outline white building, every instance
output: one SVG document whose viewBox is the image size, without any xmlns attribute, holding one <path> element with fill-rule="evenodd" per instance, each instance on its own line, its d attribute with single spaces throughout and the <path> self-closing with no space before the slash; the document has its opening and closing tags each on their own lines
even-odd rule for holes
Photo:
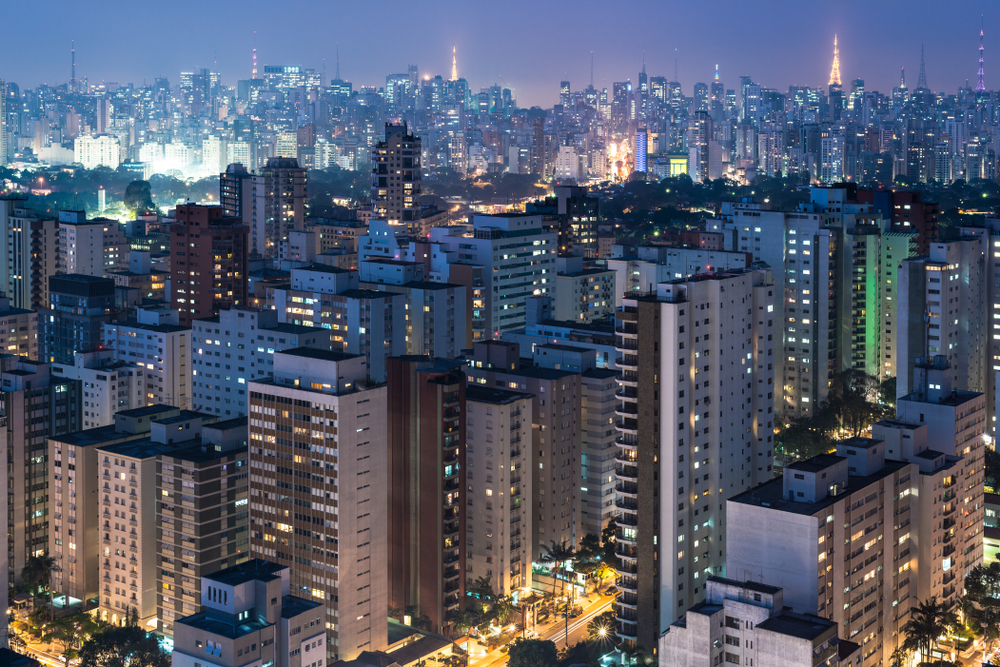
<svg viewBox="0 0 1000 667">
<path fill-rule="evenodd" d="M 101 350 L 75 354 L 73 365 L 53 363 L 51 369 L 53 376 L 79 380 L 82 385 L 82 426 L 86 429 L 114 424 L 116 413 L 146 406 L 146 366 L 135 362 L 117 361 L 113 352 L 109 350 Z"/>
<path fill-rule="evenodd" d="M 62 272 L 69 274 L 79 274 L 102 277 L 108 272 L 128 269 L 129 245 L 123 228 L 117 221 L 108 219 L 95 219 L 88 222 L 84 211 L 59 211 L 59 246 Z"/>
<path fill-rule="evenodd" d="M 106 166 L 112 169 L 117 169 L 121 162 L 120 147 L 118 139 L 110 136 L 102 135 L 98 136 L 81 136 L 76 138 L 74 142 L 74 161 L 81 164 L 85 169 L 94 169 L 99 166 Z"/>
<path fill-rule="evenodd" d="M 502 595 L 510 595 L 530 584 L 532 521 L 521 519 L 523 513 L 512 513 L 506 489 L 511 488 L 510 496 L 520 496 L 520 502 L 527 507 L 533 507 L 530 438 L 532 423 L 532 395 L 508 390 L 469 385 L 466 391 L 466 480 L 480 492 L 468 495 L 466 511 L 466 579 L 470 582 L 482 577 L 490 579 L 493 590 Z"/>
<path fill-rule="evenodd" d="M 220 316 L 192 321 L 192 403 L 195 410 L 228 419 L 247 414 L 247 383 L 272 376 L 273 358 L 276 351 L 305 347 L 323 350 L 331 350 L 330 330 L 279 323 L 277 311 L 245 308 L 220 309 Z"/>
<path fill-rule="evenodd" d="M 293 595 L 290 568 L 267 561 L 256 559 L 201 577 L 201 612 L 175 621 L 174 648 L 171 655 L 172 667 L 197 667 L 202 664 L 217 667 L 258 667 L 265 664 L 271 667 L 325 667 L 328 663 L 326 657 L 326 634 L 323 622 L 325 606 L 314 599 Z"/>
<path fill-rule="evenodd" d="M 626 641 L 654 647 L 660 635 L 690 607 L 704 599 L 706 576 L 725 574 L 730 548 L 723 536 L 731 521 L 722 501 L 772 477 L 775 332 L 773 309 L 776 289 L 768 269 L 751 269 L 706 275 L 659 285 L 656 295 L 624 299 L 617 315 L 620 390 L 615 427 L 619 434 L 618 497 L 617 541 L 619 561 L 618 634 Z"/>
<path fill-rule="evenodd" d="M 112 352 L 116 361 L 135 363 L 145 367 L 145 400 L 148 405 L 161 403 L 187 409 L 191 407 L 191 383 L 190 372 L 191 350 L 191 329 L 178 325 L 177 311 L 138 308 L 136 320 L 105 324 L 104 332 L 104 347 Z"/>
<path fill-rule="evenodd" d="M 614 294 L 616 307 L 620 307 L 622 296 L 627 293 L 643 295 L 654 291 L 659 283 L 686 278 L 699 273 L 742 269 L 749 266 L 750 260 L 747 252 L 738 252 L 697 248 L 658 246 L 638 246 L 633 253 L 627 252 L 623 246 L 613 246 L 612 257 L 607 259 L 608 269 L 616 273 Z"/>
<path fill-rule="evenodd" d="M 485 327 L 490 337 L 498 338 L 503 332 L 525 327 L 525 301 L 529 296 L 554 293 L 556 276 L 557 232 L 546 232 L 541 215 L 509 214 L 489 216 L 474 215 L 472 227 L 436 227 L 431 230 L 431 243 L 441 243 L 443 250 L 454 251 L 456 262 L 482 266 L 483 279 L 486 284 L 483 314 L 486 320 Z"/>
<path fill-rule="evenodd" d="M 588 323 L 610 317 L 614 313 L 616 273 L 614 270 L 585 264 L 583 257 L 558 257 L 557 262 L 557 271 L 554 307 L 554 320 Z"/>
<path fill-rule="evenodd" d="M 797 613 L 785 608 L 782 588 L 748 580 L 744 582 L 713 576 L 706 580 L 706 600 L 690 608 L 682 619 L 671 625 L 659 640 L 659 664 L 663 667 L 716 667 L 722 664 L 795 667 L 855 667 L 861 663 L 858 644 L 838 639 L 836 623 L 814 615 Z"/>
</svg>

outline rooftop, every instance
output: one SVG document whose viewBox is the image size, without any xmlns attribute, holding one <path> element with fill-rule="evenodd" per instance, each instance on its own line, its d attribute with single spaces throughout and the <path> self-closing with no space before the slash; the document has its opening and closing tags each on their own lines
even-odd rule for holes
<svg viewBox="0 0 1000 667">
<path fill-rule="evenodd" d="M 868 486 L 894 474 L 898 471 L 911 464 L 899 461 L 887 460 L 882 469 L 871 475 L 863 477 L 850 475 L 847 488 L 836 495 L 830 495 L 814 503 L 788 501 L 783 495 L 783 477 L 778 477 L 729 499 L 729 502 L 766 507 L 776 510 L 802 515 L 814 515 L 855 492 L 860 492 Z"/>
<path fill-rule="evenodd" d="M 334 351 L 303 347 L 299 347 L 286 350 L 277 351 L 276 354 L 280 354 L 325 361 L 341 362 L 347 360 L 362 357 L 363 355 Z"/>
<path fill-rule="evenodd" d="M 314 609 L 323 605 L 324 603 L 291 595 L 287 595 L 282 597 L 282 608 L 281 612 L 282 618 L 292 618 L 310 610 Z"/>
<path fill-rule="evenodd" d="M 178 620 L 176 623 L 196 628 L 212 634 L 230 639 L 234 639 L 265 629 L 268 625 L 256 619 L 247 619 L 238 623 L 228 622 L 220 618 L 218 613 L 213 613 L 210 617 L 206 610 Z M 232 614 L 231 618 L 235 620 L 236 616 Z"/>
<path fill-rule="evenodd" d="M 771 617 L 756 626 L 757 630 L 765 630 L 802 639 L 813 640 L 824 634 L 832 628 L 836 630 L 836 623 L 816 616 L 784 612 L 779 615 Z"/>
<path fill-rule="evenodd" d="M 774 595 L 783 590 L 779 587 L 757 582 L 751 580 L 741 581 L 729 578 L 714 576 L 709 576 L 707 580 L 718 582 L 730 586 L 734 586 L 766 594 Z"/>
<path fill-rule="evenodd" d="M 273 562 L 260 559 L 253 559 L 205 576 L 205 577 L 223 585 L 236 586 L 253 580 L 270 581 L 280 577 L 277 573 L 286 567 Z"/>
<path fill-rule="evenodd" d="M 520 399 L 531 398 L 535 395 L 528 393 L 522 393 L 505 389 L 497 388 L 489 388 L 477 385 L 469 385 L 466 389 L 466 401 L 470 400 L 483 403 L 502 404 L 509 404 Z"/>
<path fill-rule="evenodd" d="M 127 320 L 127 321 L 115 323 L 113 322 L 108 324 L 109 327 L 129 328 L 148 331 L 152 331 L 160 333 L 170 333 L 186 331 L 190 331 L 191 327 L 167 324 L 149 324 L 141 323 L 135 320 Z"/>
<path fill-rule="evenodd" d="M 821 454 L 804 461 L 800 461 L 790 464 L 787 468 L 789 469 L 815 473 L 824 470 L 838 462 L 846 460 L 846 457 L 830 454 Z"/>
</svg>

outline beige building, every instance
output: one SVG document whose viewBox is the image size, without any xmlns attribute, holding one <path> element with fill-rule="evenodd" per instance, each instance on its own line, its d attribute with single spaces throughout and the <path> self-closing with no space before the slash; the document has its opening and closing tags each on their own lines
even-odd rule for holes
<svg viewBox="0 0 1000 667">
<path fill-rule="evenodd" d="M 165 636 L 173 636 L 175 619 L 195 613 L 201 597 L 203 576 L 243 562 L 249 558 L 248 505 L 248 420 L 244 417 L 221 422 L 203 423 L 199 436 L 174 442 L 174 448 L 160 453 L 156 478 L 157 517 L 156 584 L 157 630 Z"/>
<path fill-rule="evenodd" d="M 99 493 L 102 485 L 97 447 L 142 439 L 148 436 L 152 420 L 179 415 L 180 410 L 171 406 L 155 405 L 116 413 L 111 424 L 48 438 L 49 486 L 51 508 L 48 550 L 59 568 L 53 573 L 52 588 L 57 597 L 69 598 L 67 602 L 89 601 L 98 597 L 100 590 L 100 562 L 105 546 L 102 541 L 104 534 L 110 535 L 113 520 L 112 507 L 103 505 Z"/>
<path fill-rule="evenodd" d="M 386 386 L 367 384 L 367 366 L 363 356 L 303 348 L 274 353 L 274 378 L 249 384 L 250 466 L 250 515 L 251 549 L 256 556 L 293 568 L 289 579 L 295 591 L 308 591 L 311 598 L 326 605 L 327 658 L 349 660 L 366 650 L 381 650 L 387 643 L 386 533 L 384 523 L 387 512 Z"/>
<path fill-rule="evenodd" d="M 203 664 L 218 667 L 268 666 L 273 667 L 323 667 L 328 663 L 326 657 L 326 638 L 323 627 L 324 609 L 322 603 L 312 599 L 291 595 L 293 588 L 291 573 L 288 567 L 264 560 L 255 559 L 202 577 L 200 581 L 202 607 L 199 612 L 177 621 L 171 667 L 198 667 Z"/>
<path fill-rule="evenodd" d="M 0 277 L 0 288 L 10 299 L 13 306 L 37 311 L 49 306 L 48 278 L 57 274 L 59 255 L 58 222 L 54 219 L 43 219 L 38 217 L 33 210 L 25 208 L 28 195 L 9 195 L 0 197 Z"/>
<path fill-rule="evenodd" d="M 87 221 L 85 211 L 59 211 L 59 246 L 60 272 L 68 274 L 81 274 L 102 277 L 108 272 L 124 270 L 129 267 L 129 246 L 122 225 L 115 220 L 104 218 Z"/>
<path fill-rule="evenodd" d="M 106 349 L 90 352 L 76 352 L 73 365 L 53 363 L 51 369 L 53 376 L 81 381 L 82 395 L 82 428 L 87 429 L 114 424 L 116 412 L 147 406 L 145 393 L 146 385 L 145 377 L 146 367 L 133 362 L 114 361 L 114 354 Z"/>
<path fill-rule="evenodd" d="M 466 506 L 466 571 L 467 589 L 476 578 L 487 577 L 496 593 L 510 595 L 518 590 L 531 588 L 531 545 L 532 479 L 530 431 L 532 422 L 532 395 L 508 390 L 470 385 L 466 391 L 466 475 L 468 490 Z"/>
<path fill-rule="evenodd" d="M 531 559 L 541 559 L 550 545 L 564 542 L 574 549 L 581 536 L 579 532 L 580 496 L 580 423 L 581 377 L 578 372 L 549 368 L 520 366 L 518 344 L 499 341 L 484 341 L 475 344 L 472 358 L 466 368 L 470 384 L 490 388 L 503 388 L 529 393 L 533 396 L 531 457 L 532 477 L 532 532 Z"/>
<path fill-rule="evenodd" d="M 38 314 L 33 311 L 11 306 L 11 299 L 6 296 L 0 296 L 0 353 L 25 357 L 35 361 L 39 360 L 39 325 Z"/>
</svg>

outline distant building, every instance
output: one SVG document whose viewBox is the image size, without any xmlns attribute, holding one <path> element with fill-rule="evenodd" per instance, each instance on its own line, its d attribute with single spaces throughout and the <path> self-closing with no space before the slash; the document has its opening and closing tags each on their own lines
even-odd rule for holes
<svg viewBox="0 0 1000 667">
<path fill-rule="evenodd" d="M 119 141 L 116 137 L 104 135 L 97 136 L 81 136 L 76 138 L 74 144 L 74 162 L 78 163 L 86 169 L 94 169 L 100 166 L 116 169 L 121 163 L 121 151 Z"/>
<path fill-rule="evenodd" d="M 122 227 L 116 220 L 102 219 L 87 220 L 85 211 L 59 211 L 59 252 L 61 272 L 69 274 L 79 274 L 103 277 L 109 272 L 125 269 L 128 265 L 128 242 Z"/>
<path fill-rule="evenodd" d="M 26 208 L 27 195 L 0 195 L 0 278 L 0 290 L 4 291 L 15 307 L 38 311 L 49 306 L 49 277 L 57 274 L 59 253 L 58 222 L 54 219 L 41 218 L 32 210 Z"/>
<path fill-rule="evenodd" d="M 118 362 L 136 363 L 145 367 L 144 376 L 145 380 L 144 397 L 147 405 L 160 404 L 172 405 L 185 409 L 190 409 L 192 396 L 191 378 L 192 344 L 191 328 L 177 325 L 177 312 L 138 308 L 137 319 L 111 323 L 103 328 L 104 348 L 110 351 Z"/>
<path fill-rule="evenodd" d="M 374 146 L 371 154 L 372 174 L 372 209 L 374 218 L 385 220 L 406 226 L 408 231 L 413 231 L 412 226 L 420 220 L 421 168 L 421 139 L 409 132 L 407 126 L 385 124 L 385 139 Z"/>
<path fill-rule="evenodd" d="M 301 167 L 295 157 L 271 157 L 254 180 L 254 196 L 251 217 L 255 217 L 250 236 L 250 251 L 256 255 L 267 258 L 277 257 L 280 242 L 288 240 L 289 232 L 303 229 L 305 221 L 305 206 L 308 195 L 306 169 Z M 242 224 L 248 224 L 246 211 L 240 210 Z M 243 205 L 250 203 L 243 199 Z"/>
</svg>

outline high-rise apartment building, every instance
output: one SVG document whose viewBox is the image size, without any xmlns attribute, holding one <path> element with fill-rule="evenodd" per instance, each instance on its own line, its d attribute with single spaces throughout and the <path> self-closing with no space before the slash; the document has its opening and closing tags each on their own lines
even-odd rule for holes
<svg viewBox="0 0 1000 667">
<path fill-rule="evenodd" d="M 388 460 L 388 551 L 389 605 L 397 607 L 415 606 L 430 619 L 432 631 L 447 633 L 453 616 L 464 609 L 468 550 L 466 502 L 474 497 L 467 496 L 466 379 L 459 363 L 404 356 L 389 358 L 387 375 L 388 393 Z M 475 499 L 485 502 L 492 498 L 500 506 L 507 507 L 512 499 L 501 495 L 502 487 L 483 484 Z"/>
<path fill-rule="evenodd" d="M 12 307 L 10 298 L 0 293 L 0 353 L 18 356 L 22 356 L 34 361 L 39 361 L 39 318 L 38 313 L 27 309 Z"/>
<path fill-rule="evenodd" d="M 386 385 L 369 384 L 364 356 L 302 348 L 275 353 L 273 379 L 250 383 L 250 527 L 252 552 L 277 564 L 292 568 L 290 586 L 326 604 L 325 624 L 328 660 L 353 660 L 361 651 L 380 650 L 387 644 L 387 555 L 390 532 L 385 529 L 387 489 L 391 489 L 387 467 Z"/>
<path fill-rule="evenodd" d="M 82 428 L 87 429 L 114 424 L 116 413 L 147 406 L 146 395 L 145 364 L 115 360 L 115 354 L 106 348 L 95 351 L 76 353 L 73 364 L 51 363 L 51 373 L 57 377 L 79 381 L 82 385 Z"/>
<path fill-rule="evenodd" d="M 74 157 L 73 162 L 79 163 L 84 169 L 95 169 L 101 166 L 116 169 L 121 163 L 121 147 L 117 137 L 102 134 L 98 136 L 79 136 L 74 141 Z"/>
<path fill-rule="evenodd" d="M 0 79 L 0 166 L 6 166 L 8 163 L 7 148 L 7 90 L 4 80 Z"/>
<path fill-rule="evenodd" d="M 191 616 L 202 593 L 203 575 L 241 563 L 249 558 L 248 455 L 248 420 L 244 417 L 215 423 L 201 423 L 200 435 L 188 428 L 182 437 L 176 437 L 177 425 L 168 421 L 164 427 L 174 438 L 173 446 L 160 452 L 156 469 L 156 582 L 157 630 L 167 636 L 174 636 L 174 623 L 177 618 Z"/>
<path fill-rule="evenodd" d="M 128 242 L 123 228 L 117 221 L 106 219 L 98 219 L 87 221 L 85 211 L 59 211 L 59 248 L 60 268 L 62 273 L 104 277 L 107 272 L 125 270 L 129 265 Z"/>
<path fill-rule="evenodd" d="M 116 361 L 137 364 L 144 367 L 144 379 L 143 396 L 147 405 L 162 404 L 172 405 L 185 409 L 190 409 L 192 397 L 191 381 L 192 339 L 191 328 L 177 325 L 178 317 L 176 311 L 162 311 L 138 308 L 137 319 L 111 323 L 104 327 L 104 349 L 110 351 Z"/>
<path fill-rule="evenodd" d="M 200 577 L 200 611 L 176 621 L 172 657 L 172 667 L 190 667 L 207 662 L 220 667 L 240 667 L 248 663 L 284 667 L 323 667 L 330 663 L 323 624 L 329 610 L 315 598 L 292 594 L 301 591 L 294 585 L 291 568 L 267 560 L 255 559 Z"/>
<path fill-rule="evenodd" d="M 895 344 L 895 358 L 897 369 L 897 397 L 906 396 L 921 385 L 917 360 L 941 356 L 947 357 L 952 386 L 966 390 L 986 392 L 993 383 L 994 367 L 1000 364 L 987 358 L 992 328 L 988 325 L 986 303 L 991 290 L 986 279 L 985 237 L 979 235 L 946 242 L 931 242 L 928 255 L 906 259 L 898 269 Z"/>
<path fill-rule="evenodd" d="M 53 573 L 51 585 L 55 594 L 69 598 L 68 603 L 91 602 L 100 595 L 100 560 L 104 554 L 103 532 L 110 534 L 111 527 L 120 528 L 123 518 L 112 514 L 111 506 L 102 504 L 100 494 L 103 483 L 97 450 L 99 446 L 139 440 L 148 437 L 152 421 L 180 415 L 180 409 L 169 406 L 156 405 L 118 412 L 111 422 L 97 427 L 48 437 L 48 485 L 51 505 L 48 550 L 59 567 Z"/>
<path fill-rule="evenodd" d="M 7 555 L 8 575 L 18 581 L 28 557 L 43 554 L 49 547 L 50 506 L 49 482 L 46 456 L 49 437 L 79 431 L 81 422 L 81 390 L 79 381 L 51 378 L 48 364 L 29 361 L 22 357 L 3 357 L 0 378 L 0 399 L 3 403 L 3 419 L 0 423 L 0 436 L 4 441 L 8 459 L 7 477 L 8 524 Z"/>
<path fill-rule="evenodd" d="M 467 497 L 465 505 L 466 586 L 483 576 L 489 580 L 493 590 L 502 595 L 513 595 L 517 590 L 531 587 L 532 560 L 531 545 L 532 478 L 534 471 L 531 465 L 530 439 L 532 395 L 508 390 L 469 385 L 466 390 L 466 471 Z"/>
<path fill-rule="evenodd" d="M 251 217 L 256 217 L 250 235 L 250 249 L 255 255 L 267 258 L 277 257 L 280 243 L 287 240 L 289 232 L 303 229 L 305 221 L 305 208 L 308 195 L 306 169 L 301 167 L 295 157 L 276 157 L 268 159 L 266 164 L 253 179 L 254 189 L 253 211 Z M 243 224 L 248 224 L 246 211 L 241 210 Z"/>
<path fill-rule="evenodd" d="M 358 288 L 357 272 L 318 265 L 292 270 L 291 289 L 274 289 L 273 294 L 274 306 L 278 312 L 278 321 L 284 323 L 330 330 L 332 350 L 364 355 L 369 366 L 368 376 L 377 382 L 385 381 L 388 357 L 406 354 L 406 294 Z"/>
<path fill-rule="evenodd" d="M 331 350 L 330 331 L 326 329 L 279 323 L 277 311 L 235 307 L 221 310 L 218 317 L 194 321 L 192 327 L 192 397 L 193 409 L 227 419 L 247 414 L 247 383 L 272 375 L 274 352 L 303 347 L 325 350 Z"/>
<path fill-rule="evenodd" d="M 372 175 L 372 212 L 374 218 L 387 220 L 394 224 L 405 225 L 408 232 L 415 232 L 420 219 L 421 169 L 421 139 L 410 133 L 405 123 L 400 125 L 385 124 L 385 139 L 374 146 L 371 153 Z"/>
<path fill-rule="evenodd" d="M 469 383 L 489 388 L 502 388 L 530 393 L 533 397 L 532 418 L 533 422 L 530 465 L 536 473 L 532 477 L 532 532 L 531 558 L 541 560 L 549 545 L 564 543 L 575 548 L 580 538 L 581 414 L 581 367 L 574 370 L 542 366 L 522 366 L 520 360 L 520 345 L 504 341 L 484 341 L 475 343 L 473 353 L 466 366 Z"/>
<path fill-rule="evenodd" d="M 217 315 L 221 308 L 246 304 L 248 285 L 248 228 L 240 219 L 225 217 L 222 208 L 185 204 L 176 207 L 176 220 L 170 225 L 171 241 L 171 307 L 179 310 L 179 323 L 188 327 L 193 320 Z"/>
<path fill-rule="evenodd" d="M 255 175 L 247 169 L 244 163 L 233 163 L 228 165 L 225 172 L 220 174 L 220 203 L 223 209 L 223 217 L 240 218 L 244 224 L 254 231 L 258 214 L 263 215 L 263 211 L 257 208 L 257 204 L 263 204 L 263 198 L 258 199 L 254 196 L 261 177 Z"/>
<path fill-rule="evenodd" d="M 620 515 L 617 519 L 618 570 L 617 631 L 624 641 L 655 647 L 661 634 L 690 607 L 705 599 L 705 577 L 725 574 L 728 545 L 724 537 L 728 519 L 724 500 L 771 478 L 775 390 L 775 286 L 768 268 L 756 268 L 735 272 L 702 275 L 657 285 L 657 294 L 625 299 L 618 313 L 620 405 L 616 408 L 619 452 L 616 473 Z"/>
<path fill-rule="evenodd" d="M 487 337 L 498 338 L 503 332 L 525 327 L 525 302 L 529 296 L 554 293 L 556 277 L 557 233 L 546 230 L 542 215 L 507 214 L 490 216 L 473 215 L 472 228 L 440 227 L 431 230 L 431 242 L 442 244 L 443 248 L 457 253 L 456 263 L 482 266 L 484 286 L 482 308 L 474 308 L 482 317 Z M 474 329 L 476 316 L 474 311 Z"/>
<path fill-rule="evenodd" d="M 75 354 L 97 351 L 102 347 L 104 326 L 115 321 L 120 316 L 116 302 L 114 281 L 108 278 L 80 274 L 54 275 L 49 280 L 49 307 L 40 313 L 43 339 L 43 356 L 46 361 L 63 364 L 73 365 Z"/>
<path fill-rule="evenodd" d="M 0 254 L 0 287 L 10 299 L 13 306 L 37 311 L 48 306 L 48 278 L 57 273 L 59 262 L 58 224 L 56 220 L 39 218 L 35 212 L 26 208 L 27 195 L 5 195 L 0 197 Z"/>
</svg>

